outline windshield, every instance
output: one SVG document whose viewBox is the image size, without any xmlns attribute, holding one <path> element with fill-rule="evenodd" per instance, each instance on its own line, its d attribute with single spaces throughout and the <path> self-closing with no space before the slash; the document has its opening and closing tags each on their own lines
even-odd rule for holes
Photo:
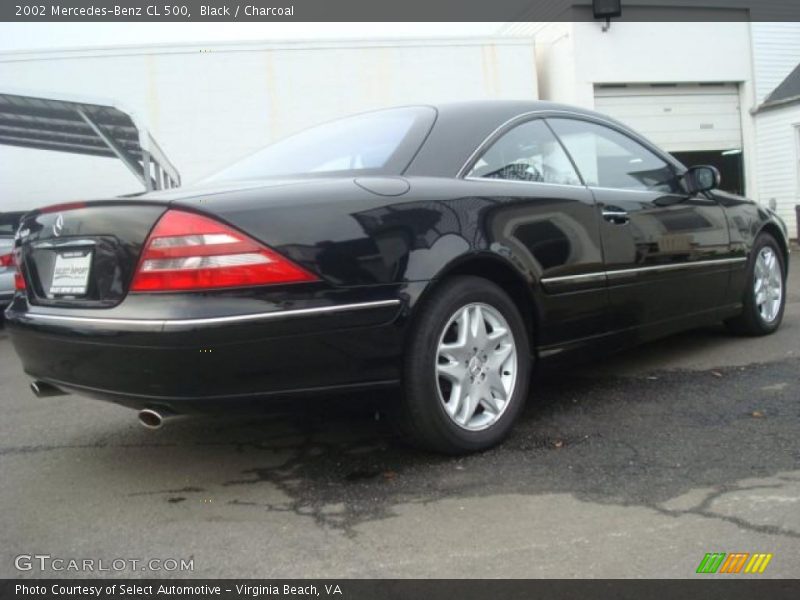
<svg viewBox="0 0 800 600">
<path fill-rule="evenodd" d="M 275 143 L 209 177 L 205 181 L 221 181 L 265 178 L 292 175 L 329 173 L 378 174 L 401 174 L 422 144 L 435 119 L 436 111 L 430 107 L 407 107 L 366 113 L 330 122 L 305 130 Z"/>
</svg>

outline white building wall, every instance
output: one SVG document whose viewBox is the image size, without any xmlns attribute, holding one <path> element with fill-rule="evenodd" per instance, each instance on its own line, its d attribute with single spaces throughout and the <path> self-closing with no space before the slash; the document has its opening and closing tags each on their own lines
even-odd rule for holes
<svg viewBox="0 0 800 600">
<path fill-rule="evenodd" d="M 568 22 L 544 23 L 537 28 L 533 28 L 534 23 L 524 24 L 515 24 L 513 31 L 529 29 L 528 35 L 535 38 L 536 46 L 537 70 L 540 96 L 543 99 L 572 98 L 575 94 L 575 60 L 574 37 L 572 32 L 573 24 Z"/>
<path fill-rule="evenodd" d="M 394 105 L 494 98 L 537 99 L 538 90 L 533 39 L 464 39 L 367 42 L 334 42 L 126 48 L 0 55 L 0 88 L 23 88 L 47 97 L 48 91 L 113 99 L 143 119 L 171 161 L 180 169 L 184 184 L 192 182 L 261 147 L 275 139 L 308 126 L 346 114 Z M 0 146 L 0 210 L 22 209 L 73 199 L 102 197 L 138 191 L 138 183 L 119 161 Z"/>
<path fill-rule="evenodd" d="M 775 204 L 778 212 L 788 224 L 794 238 L 798 237 L 795 205 L 800 203 L 800 146 L 798 127 L 800 123 L 800 103 L 761 112 L 755 115 L 758 189 L 756 195 L 759 202 L 765 205 Z M 756 97 L 754 108 L 765 100 L 768 95 L 779 85 L 800 62 L 800 22 L 755 22 L 751 24 Z"/>
<path fill-rule="evenodd" d="M 600 22 L 579 22 L 574 24 L 577 89 L 575 102 L 593 109 L 593 86 L 598 83 L 686 83 L 709 82 L 750 82 L 752 78 L 749 37 L 749 24 L 744 22 L 718 23 L 691 22 L 685 23 L 637 22 L 612 22 L 610 29 L 603 33 Z"/>
<path fill-rule="evenodd" d="M 767 206 L 774 204 L 778 213 L 789 226 L 791 237 L 797 240 L 798 236 L 795 205 L 800 203 L 800 102 L 789 106 L 765 111 L 757 114 L 757 125 L 758 129 L 757 148 L 759 179 L 758 201 Z"/>
</svg>

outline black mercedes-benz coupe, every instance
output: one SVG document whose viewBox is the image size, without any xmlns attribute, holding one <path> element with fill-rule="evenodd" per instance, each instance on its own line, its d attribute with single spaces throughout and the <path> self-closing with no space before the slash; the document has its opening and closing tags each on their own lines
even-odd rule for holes
<svg viewBox="0 0 800 600">
<path fill-rule="evenodd" d="M 397 417 L 414 441 L 450 454 L 479 450 L 503 440 L 523 407 L 533 366 L 583 353 L 605 358 L 614 349 L 721 320 L 738 332 L 757 336 L 774 332 L 782 321 L 789 254 L 785 224 L 767 208 L 717 189 L 720 175 L 711 166 L 686 167 L 617 121 L 586 110 L 538 101 L 486 101 L 388 109 L 332 121 L 279 141 L 194 186 L 131 197 L 53 206 L 28 213 L 16 235 L 17 290 L 6 316 L 12 341 L 40 397 L 70 391 L 139 408 L 142 423 L 157 428 L 165 415 L 198 412 L 241 398 L 265 398 L 383 386 L 402 386 L 404 401 Z"/>
</svg>

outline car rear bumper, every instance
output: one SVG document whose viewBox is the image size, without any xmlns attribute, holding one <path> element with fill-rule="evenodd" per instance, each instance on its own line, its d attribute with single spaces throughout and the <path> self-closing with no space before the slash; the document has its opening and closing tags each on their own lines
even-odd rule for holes
<svg viewBox="0 0 800 600">
<path fill-rule="evenodd" d="M 0 268 L 0 309 L 8 305 L 12 300 L 14 293 L 14 278 L 13 271 L 10 269 Z"/>
<path fill-rule="evenodd" d="M 395 287 L 383 289 L 365 288 L 363 292 L 333 293 L 293 301 L 261 303 L 265 311 L 208 315 L 208 298 L 195 305 L 193 299 L 183 296 L 183 302 L 188 304 L 181 315 L 174 310 L 140 311 L 147 318 L 132 318 L 130 307 L 112 311 L 73 311 L 31 306 L 24 298 L 17 297 L 7 313 L 9 335 L 28 375 L 79 394 L 110 400 L 136 408 L 159 406 L 178 412 L 196 411 L 229 399 L 276 396 L 397 383 L 399 376 L 405 304 Z M 158 300 L 167 308 L 174 299 L 162 298 Z"/>
</svg>

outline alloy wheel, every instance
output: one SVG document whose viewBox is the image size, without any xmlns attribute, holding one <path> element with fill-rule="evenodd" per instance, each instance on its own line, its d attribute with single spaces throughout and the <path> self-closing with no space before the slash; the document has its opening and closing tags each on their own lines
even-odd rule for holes
<svg viewBox="0 0 800 600">
<path fill-rule="evenodd" d="M 772 323 L 777 317 L 780 311 L 783 293 L 783 281 L 781 264 L 773 248 L 765 245 L 760 251 L 756 260 L 754 271 L 754 292 L 755 304 L 760 316 L 765 323 Z"/>
<path fill-rule="evenodd" d="M 437 348 L 435 369 L 438 395 L 446 413 L 457 426 L 470 431 L 479 431 L 492 426 L 504 413 L 513 395 L 517 377 L 518 356 L 516 343 L 508 322 L 498 310 L 485 303 L 473 303 L 462 307 L 453 314 L 442 331 Z"/>
</svg>

